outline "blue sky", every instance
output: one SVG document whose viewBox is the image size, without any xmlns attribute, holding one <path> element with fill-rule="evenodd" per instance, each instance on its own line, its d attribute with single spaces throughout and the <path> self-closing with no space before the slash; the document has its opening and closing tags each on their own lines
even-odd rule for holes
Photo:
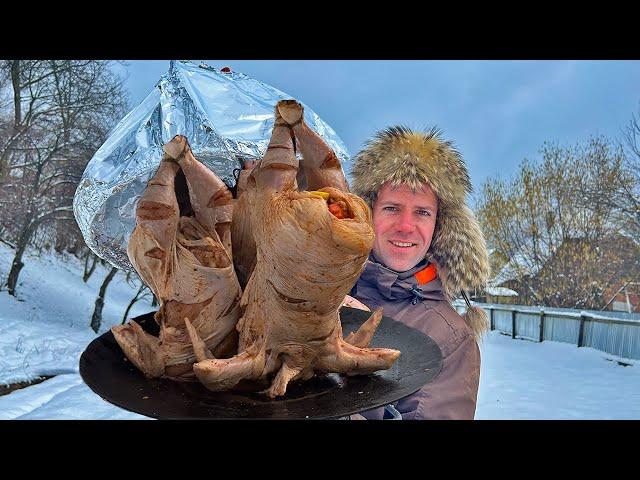
<svg viewBox="0 0 640 480">
<path fill-rule="evenodd" d="M 479 191 L 481 184 L 493 177 L 511 178 L 524 158 L 535 159 L 545 140 L 571 145 L 587 140 L 590 135 L 602 134 L 612 138 L 620 138 L 622 129 L 640 109 L 640 61 L 460 61 L 456 60 L 432 61 L 308 60 L 194 60 L 219 68 L 226 66 L 269 84 L 302 101 L 317 112 L 340 136 L 353 157 L 376 131 L 399 123 L 414 128 L 438 127 L 444 131 L 443 137 L 453 141 L 467 163 L 475 191 Z M 169 60 L 135 61 L 126 63 L 127 83 L 132 105 L 136 105 L 146 96 L 169 67 Z"/>
</svg>

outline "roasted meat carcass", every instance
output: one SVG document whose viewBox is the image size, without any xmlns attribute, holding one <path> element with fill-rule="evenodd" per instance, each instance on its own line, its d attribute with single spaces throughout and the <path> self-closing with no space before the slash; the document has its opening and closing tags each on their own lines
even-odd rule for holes
<svg viewBox="0 0 640 480">
<path fill-rule="evenodd" d="M 127 251 L 134 268 L 159 300 L 160 308 L 154 317 L 160 326 L 159 338 L 146 333 L 135 321 L 111 329 L 118 343 L 130 361 L 148 377 L 167 377 L 175 380 L 196 381 L 192 368 L 195 358 L 192 343 L 185 327 L 185 318 L 211 354 L 218 358 L 234 355 L 237 350 L 237 333 L 235 327 L 239 317 L 239 305 L 241 290 L 233 267 L 230 225 L 232 216 L 232 195 L 226 185 L 210 170 L 194 158 L 185 137 L 177 136 L 164 147 L 164 155 L 155 176 L 150 180 L 137 206 L 136 213 L 137 224 L 129 241 Z M 181 178 L 186 191 L 176 191 L 176 178 Z M 183 216 L 178 200 L 182 203 Z"/>
<path fill-rule="evenodd" d="M 199 361 L 192 366 L 196 376 L 209 389 L 215 391 L 231 389 L 242 380 L 269 380 L 275 375 L 266 393 L 272 398 L 283 395 L 290 381 L 310 378 L 317 372 L 333 372 L 350 375 L 365 374 L 390 368 L 401 352 L 383 348 L 367 348 L 383 312 L 379 308 L 355 334 L 343 339 L 339 313 L 340 305 L 362 271 L 374 239 L 370 210 L 362 199 L 349 193 L 337 156 L 304 122 L 302 106 L 294 101 L 281 101 L 276 107 L 276 119 L 267 153 L 248 174 L 244 201 L 239 201 L 234 212 L 234 234 L 250 235 L 255 252 L 243 252 L 242 259 L 248 281 L 241 300 L 242 317 L 238 323 L 239 342 L 237 355 L 227 359 L 213 358 L 195 326 L 185 320 Z M 294 152 L 294 143 L 302 154 L 309 191 L 299 191 L 297 185 L 298 162 Z"/>
</svg>

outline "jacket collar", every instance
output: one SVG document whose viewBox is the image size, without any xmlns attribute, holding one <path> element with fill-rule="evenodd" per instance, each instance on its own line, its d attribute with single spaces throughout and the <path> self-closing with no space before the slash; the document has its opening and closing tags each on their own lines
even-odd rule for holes
<svg viewBox="0 0 640 480">
<path fill-rule="evenodd" d="M 364 271 L 361 275 L 360 280 L 369 284 L 377 289 L 386 299 L 391 300 L 403 299 L 413 297 L 419 300 L 444 300 L 445 298 L 441 281 L 438 277 L 431 281 L 423 285 L 419 285 L 417 280 L 415 274 L 428 266 L 429 262 L 425 259 L 408 271 L 402 272 L 395 271 L 378 262 L 372 252 L 366 262 Z"/>
</svg>

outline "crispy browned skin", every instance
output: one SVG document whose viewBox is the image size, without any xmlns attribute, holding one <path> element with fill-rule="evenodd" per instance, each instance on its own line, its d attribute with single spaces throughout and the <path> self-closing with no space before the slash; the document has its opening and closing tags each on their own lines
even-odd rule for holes
<svg viewBox="0 0 640 480">
<path fill-rule="evenodd" d="M 195 159 L 185 137 L 177 136 L 163 148 L 165 153 L 156 174 L 149 182 L 136 210 L 137 225 L 129 241 L 127 252 L 134 268 L 160 301 L 160 308 L 155 317 L 160 326 L 160 338 L 147 334 L 133 321 L 126 325 L 113 327 L 112 332 L 128 359 L 148 377 L 166 377 L 178 380 L 195 380 L 192 367 L 196 357 L 185 323 L 187 317 L 208 351 L 212 350 L 219 356 L 232 356 L 237 350 L 237 334 L 235 326 L 239 317 L 239 303 L 241 292 L 232 263 L 231 238 L 232 199 L 228 188 L 215 174 Z M 187 182 L 194 217 L 180 217 L 174 186 L 175 175 L 181 168 Z"/>
<path fill-rule="evenodd" d="M 347 341 L 343 340 L 339 314 L 340 305 L 360 274 L 373 244 L 371 213 L 364 201 L 348 192 L 337 157 L 304 123 L 301 105 L 294 101 L 284 101 L 277 104 L 275 124 L 267 153 L 253 169 L 247 179 L 245 204 L 237 204 L 236 216 L 248 216 L 244 229 L 250 228 L 256 251 L 256 260 L 241 301 L 243 315 L 237 326 L 239 333 L 238 354 L 228 359 L 214 359 L 203 348 L 195 348 L 199 362 L 194 365 L 194 371 L 200 381 L 211 390 L 227 390 L 245 379 L 254 380 L 274 377 L 267 393 L 270 397 L 283 396 L 290 381 L 310 378 L 316 372 L 336 372 L 349 375 L 364 374 L 389 368 L 401 352 L 382 348 L 367 348 L 382 312 L 375 312 L 367 323 Z M 342 202 L 348 218 L 338 219 L 328 211 L 327 201 L 306 191 L 299 191 L 297 183 L 298 164 L 293 151 L 292 132 L 300 132 L 296 139 L 302 152 L 309 186 L 330 193 L 329 202 Z M 198 332 L 190 327 L 189 332 L 195 345 L 201 345 Z"/>
</svg>

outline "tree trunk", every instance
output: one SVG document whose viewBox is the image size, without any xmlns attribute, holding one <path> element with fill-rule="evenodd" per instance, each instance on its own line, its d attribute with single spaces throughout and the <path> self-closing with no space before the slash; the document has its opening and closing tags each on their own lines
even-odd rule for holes
<svg viewBox="0 0 640 480">
<path fill-rule="evenodd" d="M 100 288 L 98 298 L 96 299 L 95 306 L 91 321 L 91 328 L 97 333 L 100 327 L 102 320 L 102 312 L 104 304 L 104 300 L 107 288 L 109 284 L 117 272 L 119 270 L 115 267 L 112 268 L 108 275 L 107 275 Z"/>
<path fill-rule="evenodd" d="M 21 92 L 20 77 L 20 60 L 14 60 L 9 62 L 10 64 L 10 72 L 13 92 L 14 116 L 12 138 L 5 147 L 0 156 L 0 183 L 3 183 L 9 172 L 8 158 L 16 140 L 19 136 L 19 132 L 22 126 Z"/>
<path fill-rule="evenodd" d="M 92 274 L 94 272 L 98 262 L 97 260 L 97 256 L 90 252 L 88 252 L 85 260 L 83 276 L 83 282 L 86 283 Z M 92 266 L 88 267 L 90 260 Z"/>
<path fill-rule="evenodd" d="M 124 314 L 121 324 L 124 325 L 125 323 L 130 310 L 135 303 L 143 297 L 142 293 L 146 287 L 146 285 L 142 284 L 135 295 L 130 302 Z"/>
<path fill-rule="evenodd" d="M 20 272 L 24 265 L 22 258 L 25 251 L 31 239 L 32 234 L 35 230 L 35 224 L 31 222 L 30 217 L 25 221 L 25 225 L 16 245 L 16 251 L 8 277 L 7 281 L 8 293 L 13 296 L 16 296 L 16 289 L 18 282 Z"/>
<path fill-rule="evenodd" d="M 20 129 L 22 120 L 21 105 L 21 98 L 20 75 L 20 60 L 15 60 L 11 62 L 11 77 L 14 96 L 13 102 L 14 104 L 14 130 L 16 131 Z"/>
</svg>

